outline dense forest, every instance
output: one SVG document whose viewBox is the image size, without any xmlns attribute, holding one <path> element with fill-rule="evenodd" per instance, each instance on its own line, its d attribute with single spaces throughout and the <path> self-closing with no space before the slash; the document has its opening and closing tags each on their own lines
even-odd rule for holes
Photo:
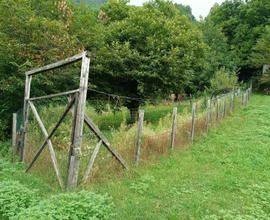
<svg viewBox="0 0 270 220">
<path fill-rule="evenodd" d="M 262 65 L 270 63 L 270 0 L 227 0 L 220 5 L 214 5 L 207 17 L 198 21 L 193 17 L 190 6 L 185 6 L 162 0 L 152 0 L 139 7 L 129 5 L 126 0 L 110 0 L 102 5 L 103 1 L 78 1 L 72 2 L 65 0 L 12 0 L 6 1 L 0 0 L 0 136 L 0 140 L 8 136 L 11 120 L 11 113 L 17 111 L 22 108 L 24 89 L 24 72 L 32 68 L 41 66 L 73 55 L 85 50 L 91 51 L 91 58 L 90 83 L 92 88 L 111 93 L 145 99 L 153 99 L 165 97 L 172 93 L 183 94 L 196 94 L 208 89 L 213 78 L 219 73 L 220 81 L 220 90 L 227 89 L 222 84 L 226 79 L 237 75 L 240 81 L 248 81 L 252 78 L 261 88 L 270 87 L 270 75 L 261 75 Z M 77 78 L 74 77 L 75 66 L 62 74 L 46 76 L 36 81 L 32 93 L 41 95 L 64 90 L 74 84 Z M 122 104 L 130 109 L 137 109 L 141 103 L 137 100 L 132 100 Z"/>
</svg>

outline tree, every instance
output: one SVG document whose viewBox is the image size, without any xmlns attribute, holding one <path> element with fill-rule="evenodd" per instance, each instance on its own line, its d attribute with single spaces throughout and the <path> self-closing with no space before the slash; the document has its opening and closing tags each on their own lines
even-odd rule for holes
<svg viewBox="0 0 270 220">
<path fill-rule="evenodd" d="M 230 71 L 236 71 L 237 69 L 236 64 L 238 63 L 238 59 L 234 51 L 230 49 L 230 45 L 229 45 L 226 37 L 222 31 L 219 27 L 214 25 L 213 21 L 207 18 L 206 19 L 200 22 L 200 27 L 203 33 L 204 38 L 204 42 L 208 45 L 208 50 L 206 58 L 207 60 L 208 66 L 207 77 L 209 83 L 209 79 L 214 76 L 214 75 L 219 69 L 224 68 L 225 68 Z"/>
<path fill-rule="evenodd" d="M 22 107 L 24 91 L 24 72 L 35 67 L 44 65 L 74 54 L 79 52 L 79 48 L 76 39 L 68 34 L 68 29 L 69 17 L 66 13 L 68 8 L 62 8 L 57 4 L 43 4 L 43 1 L 29 0 L 10 0 L 8 1 L 0 1 L 0 56 L 0 104 L 1 108 L 0 115 L 0 130 L 8 131 L 12 112 L 15 112 Z M 64 74 L 58 75 L 54 74 L 49 77 L 45 76 L 40 78 L 35 83 L 33 93 L 38 94 L 45 94 L 51 91 L 56 91 L 64 87 L 69 85 L 72 80 L 68 71 Z M 51 15 L 47 14 L 51 7 L 56 7 Z M 42 11 L 40 7 L 40 4 L 42 4 Z M 47 85 L 45 90 L 43 85 Z M 45 9 L 46 5 L 50 8 Z M 57 3 L 64 1 L 55 1 Z M 0 139 L 4 137 L 0 135 Z"/>
<path fill-rule="evenodd" d="M 270 24 L 270 1 L 266 0 L 227 0 L 220 5 L 215 5 L 208 16 L 208 19 L 211 19 L 213 21 L 214 25 L 219 27 L 225 35 L 232 50 L 234 50 L 236 54 L 239 58 L 238 66 L 240 69 L 240 79 L 244 79 L 246 80 L 251 77 L 254 70 L 253 66 L 250 62 L 250 53 L 257 41 L 260 37 L 264 30 L 265 26 Z"/>
<path fill-rule="evenodd" d="M 250 59 L 253 65 L 257 67 L 262 68 L 262 66 L 267 64 L 268 66 L 270 63 L 270 26 L 266 26 L 265 29 L 265 31 L 254 47 L 253 50 L 251 57 L 251 59 Z"/>
<path fill-rule="evenodd" d="M 176 7 L 169 3 L 163 2 L 161 7 L 160 1 L 156 4 L 146 4 L 142 7 L 130 7 L 126 16 L 116 20 L 114 13 L 118 13 L 118 9 L 114 12 L 110 7 L 110 16 L 108 15 L 110 22 L 106 27 L 105 44 L 96 54 L 93 72 L 95 76 L 93 84 L 109 92 L 137 98 L 136 100 L 128 100 L 123 104 L 128 107 L 132 116 L 136 116 L 140 103 L 140 99 L 156 98 L 160 96 L 167 96 L 170 92 L 186 90 L 199 89 L 193 83 L 196 79 L 204 70 L 205 45 L 202 40 L 201 32 L 185 16 L 181 16 L 178 10 L 175 10 L 175 14 L 168 14 L 168 11 L 162 11 L 163 8 Z M 131 119 L 134 121 L 135 117 Z"/>
</svg>

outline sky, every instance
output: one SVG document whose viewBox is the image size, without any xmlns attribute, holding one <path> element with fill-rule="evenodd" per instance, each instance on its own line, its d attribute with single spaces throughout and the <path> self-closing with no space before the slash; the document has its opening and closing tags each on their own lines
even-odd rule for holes
<svg viewBox="0 0 270 220">
<path fill-rule="evenodd" d="M 184 5 L 188 5 L 192 8 L 192 12 L 194 16 L 195 16 L 198 20 L 200 16 L 206 17 L 209 12 L 212 6 L 216 3 L 221 3 L 225 0 L 173 0 L 174 3 L 180 3 Z M 130 4 L 139 6 L 143 4 L 146 0 L 130 0 Z"/>
</svg>

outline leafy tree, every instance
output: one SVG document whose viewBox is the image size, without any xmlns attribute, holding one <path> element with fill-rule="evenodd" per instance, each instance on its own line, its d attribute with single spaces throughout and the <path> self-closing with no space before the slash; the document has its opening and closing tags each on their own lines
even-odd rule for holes
<svg viewBox="0 0 270 220">
<path fill-rule="evenodd" d="M 266 26 L 265 31 L 261 37 L 258 41 L 256 45 L 254 46 L 252 55 L 251 56 L 251 62 L 252 62 L 254 66 L 261 67 L 266 64 L 270 65 L 270 26 Z"/>
<path fill-rule="evenodd" d="M 138 98 L 138 100 L 127 100 L 125 104 L 130 110 L 132 116 L 136 115 L 140 104 L 139 99 L 154 98 L 161 96 L 168 95 L 170 92 L 186 90 L 196 90 L 201 87 L 193 84 L 204 70 L 205 66 L 204 60 L 205 50 L 205 45 L 202 40 L 201 32 L 184 16 L 180 15 L 179 11 L 175 9 L 173 5 L 169 3 L 159 1 L 146 4 L 142 7 L 130 7 L 124 18 L 119 19 L 115 19 L 115 14 L 119 13 L 118 7 L 114 6 L 117 10 L 113 12 L 112 7 L 107 6 L 109 9 L 108 17 L 111 22 L 106 27 L 105 45 L 97 52 L 93 71 L 96 79 L 94 83 L 105 91 Z M 170 12 L 163 8 L 172 8 Z"/>
<path fill-rule="evenodd" d="M 48 6 L 50 11 L 52 4 L 42 4 L 42 11 L 40 11 L 39 3 L 44 1 L 28 0 L 11 0 L 9 1 L 0 1 L 0 42 L 1 46 L 0 53 L 0 104 L 1 108 L 0 115 L 0 130 L 6 130 L 9 128 L 11 113 L 17 111 L 22 106 L 24 91 L 24 72 L 34 67 L 43 65 L 63 58 L 78 52 L 78 48 L 76 39 L 70 36 L 68 32 L 68 21 L 66 16 L 62 21 L 53 11 L 51 16 L 47 15 L 46 11 L 43 7 Z M 47 85 L 48 92 L 58 77 L 57 74 L 52 77 L 41 77 L 42 81 L 37 82 L 36 93 L 46 93 L 43 85 Z M 59 10 L 59 14 L 64 13 L 57 3 L 55 6 Z M 59 77 L 63 77 L 69 79 L 68 72 Z M 57 88 L 63 88 L 63 83 Z M 68 83 L 69 80 L 62 81 Z M 0 135 L 0 139 L 4 137 Z"/>
<path fill-rule="evenodd" d="M 222 31 L 225 35 L 232 50 L 234 50 L 239 59 L 237 66 L 241 68 L 240 73 L 240 78 L 245 79 L 249 78 L 253 68 L 249 58 L 252 49 L 260 37 L 264 30 L 266 25 L 269 25 L 270 19 L 270 1 L 266 0 L 227 0 L 220 5 L 215 5 L 212 9 L 208 17 L 208 18 L 212 20 L 215 25 L 222 29 Z"/>
<path fill-rule="evenodd" d="M 208 52 L 206 57 L 208 65 L 207 78 L 210 79 L 219 69 L 224 67 L 225 68 L 229 70 L 233 70 L 236 71 L 237 56 L 236 55 L 234 51 L 230 49 L 230 45 L 228 44 L 227 39 L 222 31 L 219 27 L 215 26 L 211 19 L 206 19 L 200 22 L 200 27 L 203 33 L 205 43 L 208 45 Z"/>
</svg>

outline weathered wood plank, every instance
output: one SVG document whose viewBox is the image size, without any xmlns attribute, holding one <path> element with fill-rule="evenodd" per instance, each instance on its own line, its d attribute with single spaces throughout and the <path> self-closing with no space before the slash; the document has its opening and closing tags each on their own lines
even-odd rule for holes
<svg viewBox="0 0 270 220">
<path fill-rule="evenodd" d="M 26 170 L 27 173 L 31 168 L 41 153 L 44 149 L 46 145 L 48 140 L 51 139 L 51 138 L 54 134 L 63 121 L 65 117 L 73 105 L 75 100 L 75 98 L 73 98 L 73 99 L 68 105 L 64 112 L 62 114 L 60 118 L 49 134 L 45 139 L 44 141 L 38 150 L 36 154 L 30 163 L 27 169 Z"/>
<path fill-rule="evenodd" d="M 138 125 L 136 137 L 135 142 L 135 163 L 137 167 L 139 165 L 141 150 L 141 142 L 143 130 L 144 113 L 144 111 L 142 110 L 139 111 Z"/>
<path fill-rule="evenodd" d="M 13 113 L 12 122 L 12 152 L 11 150 L 12 154 L 12 162 L 14 162 L 16 158 L 17 148 L 17 114 L 15 113 Z"/>
<path fill-rule="evenodd" d="M 63 182 L 61 176 L 60 171 L 56 157 L 54 149 L 52 143 L 50 139 L 49 140 L 48 138 L 47 143 L 49 150 L 50 155 L 57 179 L 61 188 L 63 189 Z M 45 137 L 48 137 L 48 133 L 41 119 L 39 114 L 38 113 L 36 108 L 32 102 L 30 101 L 29 100 L 29 104 L 32 111 L 34 115 L 41 130 Z"/>
<path fill-rule="evenodd" d="M 28 99 L 28 101 L 32 101 L 51 98 L 62 96 L 73 94 L 79 91 L 79 89 L 75 89 L 77 90 L 72 90 L 64 92 L 54 94 L 48 95 L 37 97 L 33 97 Z"/>
<path fill-rule="evenodd" d="M 124 167 L 122 168 L 128 169 L 128 165 L 127 164 L 120 154 L 111 146 L 107 139 L 102 133 L 99 129 L 90 118 L 86 115 L 85 116 L 85 122 L 86 124 L 90 129 L 96 136 L 98 138 L 103 141 L 103 143 L 105 146 L 111 153 L 121 164 Z"/>
<path fill-rule="evenodd" d="M 209 126 L 211 118 L 211 101 L 209 98 L 207 101 L 207 111 L 206 115 L 207 113 L 206 118 L 206 130 L 208 133 L 209 127 Z"/>
<path fill-rule="evenodd" d="M 233 113 L 234 111 L 234 93 L 232 93 L 230 97 L 230 112 Z"/>
<path fill-rule="evenodd" d="M 73 141 L 71 154 L 74 158 L 74 163 L 69 165 L 69 172 L 68 176 L 67 185 L 68 188 L 72 188 L 77 186 L 79 170 L 79 166 L 81 150 L 81 145 L 83 133 L 83 129 L 85 113 L 85 109 L 86 101 L 88 86 L 88 81 L 90 64 L 90 60 L 85 53 L 82 59 L 81 73 L 80 80 L 80 86 L 79 90 L 78 103 L 75 117 L 76 117 L 75 123 L 74 134 L 74 141 Z"/>
<path fill-rule="evenodd" d="M 220 115 L 220 99 L 217 95 L 217 99 L 216 112 L 216 121 L 219 121 Z"/>
<path fill-rule="evenodd" d="M 175 145 L 175 138 L 176 132 L 177 116 L 177 107 L 175 107 L 173 108 L 172 121 L 172 126 L 171 133 L 171 137 L 170 141 L 171 139 L 170 148 L 173 149 L 174 149 Z"/>
<path fill-rule="evenodd" d="M 30 76 L 31 75 L 35 75 L 46 71 L 51 70 L 62 67 L 69 64 L 76 62 L 80 60 L 84 57 L 86 56 L 87 52 L 83 52 L 83 53 L 76 55 L 72 57 L 70 57 L 61 61 L 59 61 L 55 63 L 47 65 L 46 66 L 34 69 L 27 72 L 25 73 Z"/>
<path fill-rule="evenodd" d="M 191 141 L 193 144 L 195 132 L 195 125 L 196 111 L 196 103 L 193 103 L 192 108 L 192 115 L 191 130 Z"/>
<path fill-rule="evenodd" d="M 223 117 L 224 119 L 227 115 L 227 102 L 226 97 L 224 97 L 224 101 L 223 112 Z"/>
<path fill-rule="evenodd" d="M 94 164 L 94 162 L 96 158 L 100 148 L 102 144 L 102 140 L 100 140 L 97 144 L 95 148 L 89 161 L 89 163 L 86 170 L 85 174 L 83 178 L 83 182 L 85 183 L 88 179 L 89 177 Z"/>
<path fill-rule="evenodd" d="M 29 105 L 28 100 L 30 96 L 31 84 L 32 77 L 26 75 L 25 86 L 24 100 L 23 115 L 23 128 L 21 144 L 20 149 L 20 161 L 24 161 L 25 159 L 26 150 L 27 146 L 26 147 L 27 141 L 27 133 L 28 127 L 29 109 Z"/>
</svg>

